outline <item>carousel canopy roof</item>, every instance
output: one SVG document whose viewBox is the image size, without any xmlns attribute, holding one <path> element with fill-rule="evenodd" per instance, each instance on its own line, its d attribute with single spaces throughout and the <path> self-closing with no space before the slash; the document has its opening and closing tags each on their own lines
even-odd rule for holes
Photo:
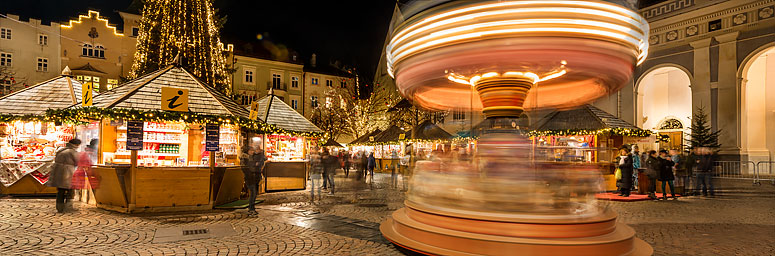
<svg viewBox="0 0 775 256">
<path fill-rule="evenodd" d="M 275 125 L 279 128 L 286 130 L 298 132 L 322 132 L 322 130 L 320 129 L 276 96 L 270 94 L 258 100 L 258 114 L 259 118 L 269 124 Z"/>
<path fill-rule="evenodd" d="M 399 135 L 405 133 L 405 131 L 397 126 L 393 125 L 392 125 L 384 131 L 376 135 L 375 134 L 375 138 L 374 142 L 383 142 L 381 143 L 397 142 L 399 139 Z"/>
<path fill-rule="evenodd" d="M 537 126 L 539 131 L 574 130 L 598 130 L 608 128 L 620 128 L 637 130 L 641 129 L 611 114 L 591 105 L 586 105 L 576 109 L 561 111 L 556 111 L 547 115 L 544 122 Z"/>
<path fill-rule="evenodd" d="M 345 147 L 334 140 L 333 139 L 329 139 L 323 146 L 324 147 Z"/>
<path fill-rule="evenodd" d="M 81 102 L 82 90 L 82 84 L 68 76 L 62 75 L 15 92 L 0 98 L 0 113 L 11 115 L 44 115 L 47 109 L 61 109 L 66 108 Z"/>
<path fill-rule="evenodd" d="M 352 144 L 357 144 L 366 143 L 370 141 L 369 139 L 371 136 L 375 136 L 383 131 L 379 129 L 377 129 L 356 139 L 349 143 Z"/>
<path fill-rule="evenodd" d="M 411 130 L 406 132 L 405 139 L 429 140 L 447 140 L 453 137 L 452 135 L 440 127 L 434 124 L 431 121 L 427 120 L 416 126 Z"/>
<path fill-rule="evenodd" d="M 111 90 L 94 97 L 93 106 L 101 108 L 118 108 L 142 110 L 148 111 L 161 110 L 161 87 L 168 87 L 180 88 L 189 90 L 189 99 L 188 104 L 190 112 L 207 115 L 225 115 L 249 118 L 249 111 L 239 105 L 227 96 L 200 81 L 184 69 L 176 66 L 170 66 L 164 69 L 150 73 L 125 83 Z"/>
</svg>

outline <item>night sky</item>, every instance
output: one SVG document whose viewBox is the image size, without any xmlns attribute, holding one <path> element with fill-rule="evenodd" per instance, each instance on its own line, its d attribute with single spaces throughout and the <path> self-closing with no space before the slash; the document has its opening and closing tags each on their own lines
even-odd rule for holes
<svg viewBox="0 0 775 256">
<path fill-rule="evenodd" d="M 308 62 L 312 53 L 317 53 L 318 64 L 337 60 L 346 65 L 357 68 L 360 75 L 368 81 L 372 79 L 381 51 L 396 0 L 313 1 L 288 0 L 277 1 L 216 0 L 214 4 L 220 15 L 227 17 L 227 22 L 221 32 L 226 44 L 231 40 L 260 43 L 257 35 L 262 35 L 262 40 L 267 40 L 278 45 L 282 45 L 299 53 L 302 60 Z M 101 15 L 109 17 L 112 23 L 117 24 L 121 19 L 115 11 L 125 11 L 133 0 L 3 0 L 0 13 L 21 15 L 23 20 L 32 17 L 47 22 L 54 21 L 63 22 L 85 13 L 90 9 L 100 11 Z"/>
</svg>

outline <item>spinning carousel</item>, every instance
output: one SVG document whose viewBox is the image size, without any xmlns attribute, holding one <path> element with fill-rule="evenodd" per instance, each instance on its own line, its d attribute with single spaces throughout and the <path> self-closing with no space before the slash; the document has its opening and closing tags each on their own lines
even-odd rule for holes
<svg viewBox="0 0 775 256">
<path fill-rule="evenodd" d="M 435 6 L 410 16 L 395 27 L 387 48 L 388 71 L 394 78 L 401 94 L 417 105 L 432 110 L 467 109 L 484 112 L 489 130 L 479 139 L 479 151 L 470 160 L 440 156 L 430 160 L 417 162 L 404 207 L 396 211 L 380 226 L 383 235 L 401 249 L 411 254 L 445 255 L 651 255 L 653 249 L 637 237 L 632 227 L 616 222 L 617 214 L 595 201 L 594 194 L 602 190 L 602 179 L 595 165 L 533 161 L 535 152 L 528 141 L 514 125 L 524 110 L 547 108 L 566 109 L 585 104 L 617 91 L 631 78 L 635 66 L 645 59 L 647 51 L 648 24 L 636 12 L 618 5 L 600 1 L 545 1 L 454 1 Z"/>
</svg>

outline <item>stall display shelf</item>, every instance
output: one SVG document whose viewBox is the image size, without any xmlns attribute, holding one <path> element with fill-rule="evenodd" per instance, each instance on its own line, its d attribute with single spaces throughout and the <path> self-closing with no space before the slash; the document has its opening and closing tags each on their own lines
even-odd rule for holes
<svg viewBox="0 0 775 256">
<path fill-rule="evenodd" d="M 138 152 L 137 154 L 141 156 L 171 156 L 169 157 L 176 156 L 174 157 L 180 156 L 180 154 L 166 153 L 150 153 Z M 132 154 L 129 152 L 119 152 L 114 155 L 118 156 L 129 156 Z"/>
<path fill-rule="evenodd" d="M 144 127 L 143 132 L 151 132 L 170 133 L 183 133 L 183 131 L 181 130 L 163 129 L 155 129 L 145 128 Z M 116 129 L 119 131 L 125 131 L 128 129 L 125 127 L 120 127 Z"/>
<path fill-rule="evenodd" d="M 154 143 L 171 144 L 183 144 L 179 141 L 167 140 L 143 140 L 143 143 Z M 128 141 L 124 138 L 125 139 L 118 139 L 115 141 L 120 142 L 124 142 Z"/>
</svg>

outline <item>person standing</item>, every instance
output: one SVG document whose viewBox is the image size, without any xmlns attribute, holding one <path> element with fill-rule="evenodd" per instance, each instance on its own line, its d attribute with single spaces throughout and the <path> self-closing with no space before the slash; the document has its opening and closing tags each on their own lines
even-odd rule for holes
<svg viewBox="0 0 775 256">
<path fill-rule="evenodd" d="M 407 190 L 408 186 L 407 181 L 408 181 L 410 165 L 412 159 L 411 155 L 412 151 L 411 149 L 407 148 L 405 154 L 404 152 L 404 156 L 401 157 L 399 162 L 400 166 L 400 173 L 402 177 L 402 182 L 403 186 L 402 190 Z"/>
<path fill-rule="evenodd" d="M 46 184 L 48 187 L 57 187 L 56 208 L 57 212 L 63 213 L 68 204 L 68 200 L 72 196 L 72 192 L 71 188 L 73 176 L 76 167 L 79 162 L 77 149 L 81 143 L 81 139 L 71 139 L 65 146 L 56 152 L 55 159 L 50 171 L 48 180 Z"/>
<path fill-rule="evenodd" d="M 391 150 L 391 157 L 390 155 L 391 161 L 391 186 L 394 188 L 398 187 L 397 186 L 397 171 L 399 164 L 400 159 L 399 158 L 397 153 L 396 150 Z"/>
<path fill-rule="evenodd" d="M 332 157 L 329 153 L 328 149 L 324 147 L 321 154 L 320 155 L 321 160 L 321 164 L 323 168 L 323 183 L 321 187 L 324 191 L 328 189 L 329 179 L 328 174 L 330 171 L 330 160 Z"/>
<path fill-rule="evenodd" d="M 87 177 L 92 177 L 91 167 L 93 164 L 92 157 L 96 152 L 98 140 L 94 139 L 85 147 L 84 151 L 79 154 L 78 159 L 78 163 L 75 171 L 72 178 L 71 185 L 71 189 L 77 190 L 88 189 L 87 182 Z"/>
<path fill-rule="evenodd" d="M 632 154 L 633 162 L 633 173 L 632 177 L 633 181 L 632 184 L 633 184 L 632 188 L 636 190 L 637 190 L 639 186 L 639 182 L 638 177 L 639 171 L 642 167 L 640 154 L 638 145 L 632 145 L 631 156 Z"/>
<path fill-rule="evenodd" d="M 255 151 L 250 147 L 244 147 L 243 152 L 240 156 L 241 169 L 243 173 L 244 177 L 244 184 L 248 191 L 248 214 L 252 215 L 256 214 L 254 202 L 257 195 L 257 185 L 258 183 L 255 170 L 254 172 L 255 161 L 253 156 Z"/>
<path fill-rule="evenodd" d="M 667 183 L 670 189 L 673 200 L 677 200 L 674 189 L 674 184 L 673 182 L 675 178 L 673 171 L 675 164 L 671 159 L 670 156 L 666 150 L 660 150 L 660 155 L 659 164 L 660 166 L 659 181 L 661 181 L 662 192 L 663 196 L 663 200 L 667 200 L 666 185 Z"/>
<path fill-rule="evenodd" d="M 620 149 L 620 158 L 619 162 L 618 167 L 621 173 L 621 177 L 620 196 L 626 197 L 630 197 L 630 190 L 632 186 L 633 161 L 632 155 L 630 155 L 629 148 L 624 147 Z"/>
<path fill-rule="evenodd" d="M 374 156 L 374 152 L 370 152 L 367 161 L 367 170 L 370 175 L 371 175 L 373 182 L 374 174 L 374 169 L 376 166 L 376 160 Z"/>
<path fill-rule="evenodd" d="M 333 195 L 335 192 L 335 181 L 334 181 L 336 170 L 339 165 L 339 160 L 336 156 L 332 154 L 328 154 L 327 150 L 324 149 L 324 153 L 322 157 L 321 157 L 324 164 L 324 184 L 326 179 L 330 188 L 329 194 Z"/>
<path fill-rule="evenodd" d="M 364 149 L 360 154 L 360 163 L 361 173 L 365 180 L 366 176 L 367 178 L 368 160 L 368 156 L 366 151 Z"/>
<path fill-rule="evenodd" d="M 646 169 L 647 167 L 646 173 L 648 180 L 648 190 L 647 188 L 648 197 L 652 199 L 652 200 L 656 200 L 657 198 L 655 194 L 656 190 L 656 179 L 660 172 L 660 165 L 658 157 L 657 159 L 657 154 L 655 150 L 650 150 L 646 162 Z"/>
<path fill-rule="evenodd" d="M 342 161 L 344 162 L 343 166 L 343 170 L 346 178 L 349 177 L 349 172 L 351 165 L 351 157 L 350 151 L 344 151 L 343 155 L 342 156 Z"/>
<path fill-rule="evenodd" d="M 714 157 L 710 149 L 706 148 L 699 148 L 700 156 L 697 158 L 695 166 L 697 171 L 696 190 L 700 191 L 701 186 L 703 196 L 708 196 L 708 191 L 710 192 L 710 196 L 715 196 L 712 174 L 712 170 L 714 166 Z"/>
</svg>

